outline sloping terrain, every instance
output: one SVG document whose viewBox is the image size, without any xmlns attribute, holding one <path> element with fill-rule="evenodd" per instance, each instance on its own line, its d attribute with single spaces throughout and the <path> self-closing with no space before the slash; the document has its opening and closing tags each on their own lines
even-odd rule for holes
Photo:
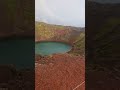
<svg viewBox="0 0 120 90">
<path fill-rule="evenodd" d="M 71 40 L 75 40 L 78 35 L 79 37 L 80 32 L 83 32 L 84 30 L 84 28 L 73 27 L 67 26 L 56 25 L 48 24 L 41 22 L 36 22 L 35 25 L 35 39 L 36 41 L 47 40 L 57 40 L 68 41 L 69 42 Z"/>
<path fill-rule="evenodd" d="M 36 57 L 37 61 L 36 62 L 35 68 L 36 72 L 35 74 L 36 74 L 35 82 L 36 88 L 34 89 L 39 90 L 75 90 L 73 89 L 78 90 L 85 90 L 84 81 L 85 83 L 85 62 L 83 57 L 78 56 L 74 56 L 67 54 L 60 54 L 58 55 L 53 55 L 52 57 L 48 57 L 42 58 Z"/>
<path fill-rule="evenodd" d="M 72 45 L 73 49 L 68 53 L 62 54 L 56 54 L 48 56 L 42 57 L 44 56 L 36 55 L 35 61 L 36 59 L 35 67 L 36 65 L 35 71 L 36 69 L 36 74 L 35 82 L 36 90 L 74 90 L 85 90 L 85 60 L 84 56 L 85 52 L 85 33 L 84 28 L 74 27 L 67 26 L 53 25 L 40 22 L 36 22 L 35 25 L 35 41 L 37 42 L 45 40 L 46 41 L 57 41 L 66 42 Z"/>
<path fill-rule="evenodd" d="M 61 41 L 66 42 L 72 44 L 74 49 L 70 52 L 77 55 L 78 54 L 84 55 L 85 53 L 85 30 L 84 30 L 85 28 L 76 27 L 64 26 L 56 25 L 48 24 L 41 22 L 36 22 L 35 25 L 35 39 L 36 43 L 38 41 L 46 40 L 51 41 Z"/>
</svg>

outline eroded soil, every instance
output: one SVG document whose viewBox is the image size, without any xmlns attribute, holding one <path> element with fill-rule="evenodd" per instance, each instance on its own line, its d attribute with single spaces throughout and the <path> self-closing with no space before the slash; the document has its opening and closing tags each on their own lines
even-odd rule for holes
<svg viewBox="0 0 120 90">
<path fill-rule="evenodd" d="M 85 78 L 85 64 L 84 57 L 79 56 L 75 56 L 68 54 L 57 54 L 59 55 L 55 55 L 47 57 L 42 57 L 36 56 L 36 63 L 35 68 L 36 72 L 35 73 L 35 90 L 85 90 L 85 82 L 84 84 Z"/>
</svg>

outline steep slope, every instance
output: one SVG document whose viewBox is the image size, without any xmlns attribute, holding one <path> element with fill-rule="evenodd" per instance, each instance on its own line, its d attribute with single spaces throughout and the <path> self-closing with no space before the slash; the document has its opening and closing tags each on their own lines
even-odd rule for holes
<svg viewBox="0 0 120 90">
<path fill-rule="evenodd" d="M 84 28 L 75 27 L 67 26 L 56 25 L 48 24 L 41 22 L 36 22 L 35 25 L 35 31 L 36 41 L 37 39 L 42 40 L 43 38 L 46 39 L 56 39 L 54 38 L 58 39 L 56 38 L 60 39 L 64 38 L 66 40 L 70 39 L 71 37 L 71 39 L 76 36 L 79 36 L 80 32 L 83 32 L 84 30 Z"/>
<path fill-rule="evenodd" d="M 36 56 L 35 61 L 35 67 L 36 65 L 35 71 L 36 69 L 35 76 L 36 74 L 35 82 L 36 90 L 43 89 L 48 90 L 46 89 L 57 90 L 75 90 L 73 89 L 80 90 L 85 90 L 85 76 L 84 78 L 85 72 L 85 60 L 84 56 L 85 52 L 85 32 L 84 28 L 74 27 L 67 26 L 53 25 L 40 22 L 36 22 L 35 24 L 36 24 L 35 28 L 36 28 L 35 32 L 36 36 L 35 38 L 36 42 L 44 40 L 56 41 L 60 41 L 70 43 L 73 47 L 73 49 L 68 53 L 60 54 L 56 54 L 48 56 L 43 57 L 39 55 L 34 55 Z"/>
<path fill-rule="evenodd" d="M 41 22 L 36 22 L 35 25 L 35 39 L 36 43 L 38 41 L 46 40 L 55 41 L 59 41 L 66 42 L 72 44 L 74 48 L 71 52 L 73 55 L 73 53 L 77 55 L 81 54 L 84 55 L 85 53 L 85 28 L 75 27 L 66 26 L 54 25 L 48 24 Z"/>
<path fill-rule="evenodd" d="M 74 54 L 79 55 L 79 54 L 84 56 L 85 54 L 85 32 L 82 32 L 74 43 L 73 45 L 74 49 L 72 52 Z"/>
</svg>

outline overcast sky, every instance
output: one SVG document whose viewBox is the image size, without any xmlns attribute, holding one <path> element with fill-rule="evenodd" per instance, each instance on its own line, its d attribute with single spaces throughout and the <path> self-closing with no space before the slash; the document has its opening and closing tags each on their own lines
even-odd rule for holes
<svg viewBox="0 0 120 90">
<path fill-rule="evenodd" d="M 35 19 L 36 21 L 40 21 L 48 23 L 55 24 L 66 25 L 71 26 L 84 27 L 85 25 L 85 0 L 35 0 Z"/>
</svg>

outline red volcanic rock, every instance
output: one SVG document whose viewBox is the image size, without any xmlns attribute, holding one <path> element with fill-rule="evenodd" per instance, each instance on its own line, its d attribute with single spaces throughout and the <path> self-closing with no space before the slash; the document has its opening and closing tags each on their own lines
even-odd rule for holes
<svg viewBox="0 0 120 90">
<path fill-rule="evenodd" d="M 80 56 L 75 56 L 66 54 L 64 54 L 59 55 L 54 55 L 50 57 L 45 57 L 38 60 L 37 59 L 35 70 L 36 70 L 35 73 L 35 90 L 85 90 L 85 62 L 84 58 Z"/>
</svg>

